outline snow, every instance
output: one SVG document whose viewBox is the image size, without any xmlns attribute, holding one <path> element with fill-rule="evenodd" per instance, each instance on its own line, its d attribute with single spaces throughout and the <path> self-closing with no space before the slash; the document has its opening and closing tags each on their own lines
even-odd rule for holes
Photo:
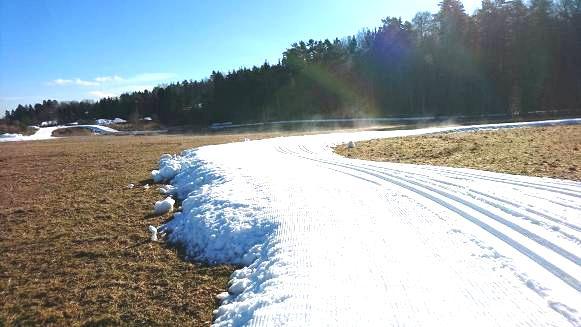
<svg viewBox="0 0 581 327">
<path fill-rule="evenodd" d="M 166 199 L 159 201 L 156 202 L 154 206 L 154 212 L 156 215 L 160 215 L 173 211 L 173 207 L 175 203 L 175 200 L 170 197 L 167 197 Z"/>
<path fill-rule="evenodd" d="M 98 125 L 107 126 L 105 125 L 120 124 L 127 123 L 127 121 L 123 119 L 119 118 L 115 118 L 113 119 L 98 119 L 94 122 Z"/>
<path fill-rule="evenodd" d="M 22 134 L 10 133 L 5 133 L 1 135 L 0 134 L 0 139 L 4 139 L 3 138 L 7 139 L 18 138 L 22 138 L 23 136 Z"/>
<path fill-rule="evenodd" d="M 175 213 L 172 220 L 156 229 L 171 244 L 182 247 L 189 259 L 217 263 L 242 264 L 242 268 L 232 274 L 227 293 L 220 294 L 221 305 L 215 312 L 215 326 L 328 325 L 420 325 L 491 326 L 540 325 L 568 326 L 581 324 L 581 199 L 581 182 L 503 174 L 466 169 L 372 162 L 344 158 L 332 153 L 332 146 L 369 139 L 446 132 L 581 123 L 581 119 L 377 132 L 338 133 L 279 138 L 204 147 L 185 151 L 178 155 L 164 155 L 160 160 L 160 169 L 152 172 L 153 179 L 171 183 L 160 191 L 182 201 L 181 211 Z"/>
<path fill-rule="evenodd" d="M 58 125 L 58 121 L 54 120 L 55 121 L 45 121 L 41 122 L 40 127 L 48 127 Z"/>
<path fill-rule="evenodd" d="M 0 136 L 0 142 L 17 141 L 22 141 L 43 140 L 55 138 L 59 137 L 53 137 L 52 134 L 55 130 L 59 129 L 72 128 L 84 128 L 89 129 L 95 133 L 115 133 L 119 131 L 108 127 L 96 125 L 75 125 L 73 126 L 60 126 L 44 127 L 38 128 L 34 134 L 25 136 L 21 134 L 4 134 Z"/>
<path fill-rule="evenodd" d="M 157 238 L 158 231 L 156 227 L 150 225 L 148 228 L 149 231 L 151 235 L 150 238 L 151 241 L 156 242 L 158 241 L 158 236 Z"/>
<path fill-rule="evenodd" d="M 160 159 L 159 166 L 160 164 L 160 170 L 153 170 L 151 173 L 153 180 L 157 183 L 168 180 L 176 175 L 178 171 L 180 171 L 182 164 L 183 159 L 176 156 L 172 156 L 168 154 L 164 154 Z"/>
</svg>

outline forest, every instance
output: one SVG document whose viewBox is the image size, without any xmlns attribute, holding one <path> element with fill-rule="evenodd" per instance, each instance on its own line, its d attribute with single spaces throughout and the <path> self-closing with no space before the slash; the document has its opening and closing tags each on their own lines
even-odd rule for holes
<svg viewBox="0 0 581 327">
<path fill-rule="evenodd" d="M 50 120 L 66 123 L 91 119 L 120 117 L 131 121 L 148 116 L 165 125 L 186 125 L 205 126 L 218 122 L 248 123 L 296 119 L 333 118 L 501 115 L 516 117 L 542 111 L 557 111 L 581 114 L 581 0 L 482 1 L 481 8 L 472 14 L 466 12 L 460 0 L 442 0 L 437 13 L 418 12 L 411 22 L 394 17 L 385 17 L 377 28 L 363 30 L 351 36 L 329 40 L 310 40 L 293 43 L 283 54 L 281 61 L 228 72 L 214 71 L 208 78 L 201 80 L 186 80 L 138 92 L 127 93 L 97 101 L 63 101 L 46 100 L 41 103 L 21 105 L 6 113 L 5 120 L 24 126 Z"/>
</svg>

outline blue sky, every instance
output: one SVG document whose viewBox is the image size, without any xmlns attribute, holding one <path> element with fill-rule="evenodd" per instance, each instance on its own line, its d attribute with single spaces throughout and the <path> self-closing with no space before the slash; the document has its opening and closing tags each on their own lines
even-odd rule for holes
<svg viewBox="0 0 581 327">
<path fill-rule="evenodd" d="M 285 1 L 253 0 L 240 1 L 228 0 L 81 0 L 0 0 L 0 115 L 20 103 L 25 104 L 39 102 L 44 99 L 71 100 L 94 99 L 127 91 L 150 89 L 157 85 L 185 79 L 200 79 L 208 76 L 212 70 L 226 71 L 245 66 L 259 65 L 266 60 L 273 63 L 278 61 L 282 53 L 291 43 L 302 40 L 342 37 L 354 34 L 364 28 L 374 28 L 386 16 L 395 16 L 410 20 L 416 12 L 425 10 L 435 12 L 439 1 L 413 0 L 404 1 L 374 0 L 349 1 L 345 0 L 307 0 Z M 481 1 L 465 0 L 464 4 L 469 13 L 473 12 Z"/>
</svg>

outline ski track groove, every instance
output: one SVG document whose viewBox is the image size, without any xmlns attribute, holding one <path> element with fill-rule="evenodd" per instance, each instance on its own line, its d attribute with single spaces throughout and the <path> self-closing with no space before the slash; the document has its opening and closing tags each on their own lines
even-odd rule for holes
<svg viewBox="0 0 581 327">
<path fill-rule="evenodd" d="M 376 171 L 368 171 L 349 165 L 301 156 L 305 159 L 312 160 L 322 163 L 351 169 L 374 176 L 416 193 L 435 202 L 448 209 L 457 213 L 505 242 L 543 267 L 579 292 L 581 292 L 581 283 L 576 279 L 545 259 L 509 237 L 465 211 L 452 204 L 448 201 L 437 198 L 419 189 L 423 188 L 450 199 L 485 215 L 505 225 L 539 244 L 548 248 L 576 264 L 580 266 L 580 261 L 579 257 L 542 238 L 511 222 L 467 201 L 461 199 L 457 196 L 414 181 L 387 173 L 382 174 Z M 406 185 L 405 183 L 416 185 L 416 187 Z"/>
</svg>

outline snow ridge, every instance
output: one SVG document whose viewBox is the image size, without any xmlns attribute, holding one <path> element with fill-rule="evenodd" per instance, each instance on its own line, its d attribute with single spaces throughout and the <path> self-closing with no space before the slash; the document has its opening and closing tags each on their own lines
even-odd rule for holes
<svg viewBox="0 0 581 327">
<path fill-rule="evenodd" d="M 186 256 L 191 259 L 206 261 L 212 263 L 231 263 L 248 265 L 254 261 L 261 247 L 255 245 L 262 243 L 266 234 L 274 229 L 274 225 L 267 219 L 256 214 L 264 212 L 263 205 L 268 202 L 268 198 L 261 198 L 256 194 L 255 189 L 234 179 L 224 177 L 219 170 L 215 169 L 197 156 L 197 150 L 184 151 L 180 156 L 163 155 L 160 160 L 160 169 L 152 172 L 153 180 L 160 181 L 172 180 L 172 188 L 166 188 L 182 202 L 181 212 L 177 212 L 171 221 L 161 227 L 160 231 L 168 234 L 168 242 L 185 250 Z"/>
</svg>

